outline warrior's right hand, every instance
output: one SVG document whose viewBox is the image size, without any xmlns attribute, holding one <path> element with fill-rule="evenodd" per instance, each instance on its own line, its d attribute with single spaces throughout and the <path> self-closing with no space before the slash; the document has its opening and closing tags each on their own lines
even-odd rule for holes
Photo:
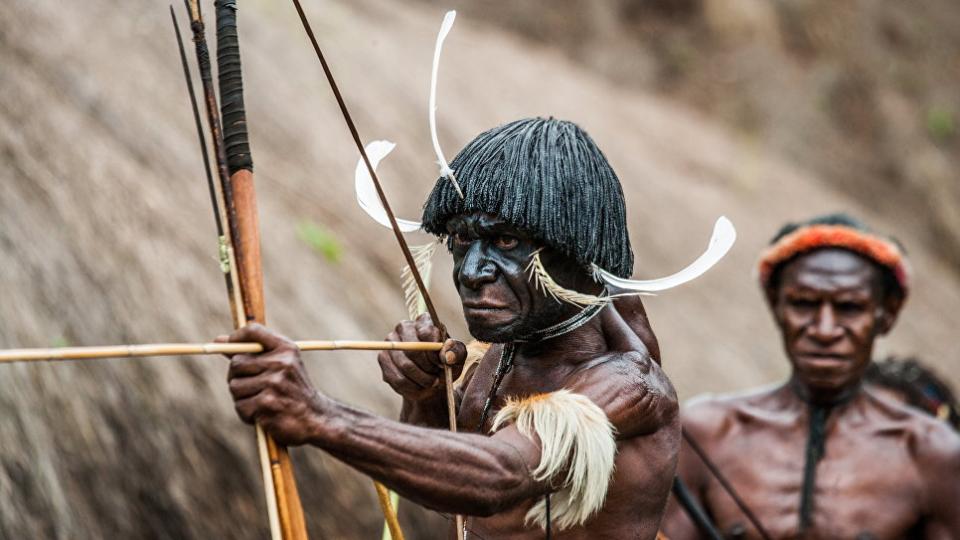
<svg viewBox="0 0 960 540">
<path fill-rule="evenodd" d="M 446 339 L 441 350 L 437 352 L 420 352 L 391 350 L 379 352 L 378 359 L 384 381 L 392 387 L 398 394 L 411 401 L 423 401 L 444 396 L 445 392 L 445 384 L 443 370 L 443 362 L 451 367 L 454 381 L 458 378 L 463 368 L 467 353 L 464 343 L 453 339 Z M 423 314 L 414 321 L 401 321 L 387 337 L 387 341 L 406 342 L 439 342 L 445 337 L 439 328 L 435 326 L 428 314 Z"/>
</svg>

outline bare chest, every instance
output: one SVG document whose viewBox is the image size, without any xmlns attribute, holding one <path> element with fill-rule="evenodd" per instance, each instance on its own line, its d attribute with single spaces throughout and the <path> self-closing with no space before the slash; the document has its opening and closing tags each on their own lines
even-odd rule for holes
<svg viewBox="0 0 960 540">
<path fill-rule="evenodd" d="M 900 438 L 855 431 L 830 435 L 826 441 L 824 457 L 817 463 L 812 490 L 812 524 L 803 538 L 852 538 L 877 540 L 909 537 L 921 514 L 918 503 L 922 495 L 922 486 L 908 448 Z M 777 538 L 800 538 L 799 519 L 804 479 L 806 432 L 785 433 L 768 430 L 764 432 L 743 433 L 736 444 L 714 446 L 719 465 L 771 534 Z M 750 529 L 744 515 L 716 482 L 710 482 L 705 495 L 706 502 L 722 531 L 736 537 L 737 531 Z M 747 533 L 744 538 L 754 537 Z"/>
</svg>

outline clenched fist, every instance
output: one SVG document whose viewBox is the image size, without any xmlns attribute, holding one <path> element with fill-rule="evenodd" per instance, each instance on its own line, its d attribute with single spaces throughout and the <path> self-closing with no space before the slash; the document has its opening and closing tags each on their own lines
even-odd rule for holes
<svg viewBox="0 0 960 540">
<path fill-rule="evenodd" d="M 216 341 L 245 342 L 258 342 L 265 350 L 258 354 L 238 354 L 231 357 L 228 375 L 229 389 L 234 400 L 237 413 L 244 422 L 251 423 L 257 422 L 280 443 L 288 446 L 304 444 L 309 441 L 320 420 L 320 406 L 324 399 L 311 384 L 300 357 L 299 350 L 294 342 L 263 326 L 255 323 L 241 328 L 228 337 L 219 337 Z"/>
<path fill-rule="evenodd" d="M 463 368 L 467 353 L 465 345 L 459 341 L 447 339 L 439 352 L 383 351 L 378 355 L 378 361 L 382 371 L 383 380 L 405 399 L 416 402 L 425 401 L 441 397 L 445 394 L 443 363 L 451 366 L 453 378 L 458 378 Z M 402 321 L 387 337 L 387 341 L 408 342 L 439 342 L 445 337 L 439 328 L 435 326 L 428 314 L 423 314 L 414 321 Z"/>
</svg>

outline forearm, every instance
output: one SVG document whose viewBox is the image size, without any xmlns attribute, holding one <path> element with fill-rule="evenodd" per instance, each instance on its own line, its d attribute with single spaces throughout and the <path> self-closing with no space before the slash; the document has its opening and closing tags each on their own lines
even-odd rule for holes
<svg viewBox="0 0 960 540">
<path fill-rule="evenodd" d="M 475 515 L 490 515 L 546 490 L 531 479 L 525 459 L 514 444 L 482 435 L 455 433 L 391 421 L 327 400 L 321 407 L 310 442 L 364 473 L 384 483 L 405 497 L 434 510 Z"/>
</svg>

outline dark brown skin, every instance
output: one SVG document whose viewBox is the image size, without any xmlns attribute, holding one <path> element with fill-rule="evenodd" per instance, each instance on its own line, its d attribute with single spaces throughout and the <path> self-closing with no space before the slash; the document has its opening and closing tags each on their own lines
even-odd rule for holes
<svg viewBox="0 0 960 540">
<path fill-rule="evenodd" d="M 557 338 L 519 347 L 513 369 L 505 378 L 485 427 L 477 426 L 501 348 L 495 344 L 457 391 L 459 434 L 447 431 L 441 358 L 453 367 L 455 377 L 462 370 L 467 351 L 460 341 L 448 340 L 439 354 L 386 351 L 377 356 L 386 382 L 404 399 L 400 422 L 383 419 L 327 398 L 312 387 L 293 342 L 262 327 L 252 325 L 229 336 L 232 341 L 258 341 L 266 347 L 263 354 L 233 356 L 229 373 L 230 387 L 239 416 L 246 422 L 258 422 L 283 445 L 309 444 L 321 448 L 414 501 L 437 511 L 469 515 L 468 528 L 481 538 L 543 538 L 544 531 L 524 527 L 523 518 L 528 509 L 551 489 L 548 485 L 532 480 L 530 473 L 538 465 L 541 446 L 510 425 L 489 436 L 491 421 L 508 396 L 520 397 L 565 388 L 586 396 L 603 409 L 617 430 L 618 448 L 615 472 L 604 508 L 583 526 L 552 535 L 559 539 L 615 538 L 650 539 L 655 538 L 675 469 L 679 443 L 678 408 L 674 388 L 647 351 L 658 349 L 639 299 L 622 299 L 577 330 Z M 471 333 L 481 339 L 503 342 L 561 321 L 577 312 L 577 308 L 559 303 L 536 291 L 525 271 L 530 255 L 539 247 L 533 239 L 491 215 L 473 214 L 451 219 L 451 249 L 455 262 L 454 276 Z M 543 261 L 562 285 L 589 293 L 599 290 L 587 275 L 562 255 L 544 251 Z M 417 320 L 400 322 L 387 339 L 399 341 L 438 341 L 443 337 L 426 315 Z"/>
<path fill-rule="evenodd" d="M 922 538 L 933 540 L 960 539 L 960 438 L 946 425 L 863 388 L 860 381 L 871 357 L 874 340 L 892 329 L 903 298 L 883 290 L 879 269 L 866 259 L 841 249 L 820 249 L 795 259 L 784 266 L 779 285 L 766 293 L 783 338 L 785 350 L 794 370 L 788 382 L 776 388 L 760 390 L 746 395 L 703 399 L 685 409 L 682 423 L 722 470 L 774 538 L 833 539 L 837 538 L 878 539 Z M 691 450 L 683 447 L 679 473 L 727 537 L 760 538 L 756 531 Z M 812 527 L 802 536 L 797 532 L 809 414 L 808 401 L 826 404 L 837 403 L 827 420 L 826 451 L 817 468 Z M 698 531 L 672 500 L 663 527 L 670 540 L 700 538 Z"/>
</svg>

